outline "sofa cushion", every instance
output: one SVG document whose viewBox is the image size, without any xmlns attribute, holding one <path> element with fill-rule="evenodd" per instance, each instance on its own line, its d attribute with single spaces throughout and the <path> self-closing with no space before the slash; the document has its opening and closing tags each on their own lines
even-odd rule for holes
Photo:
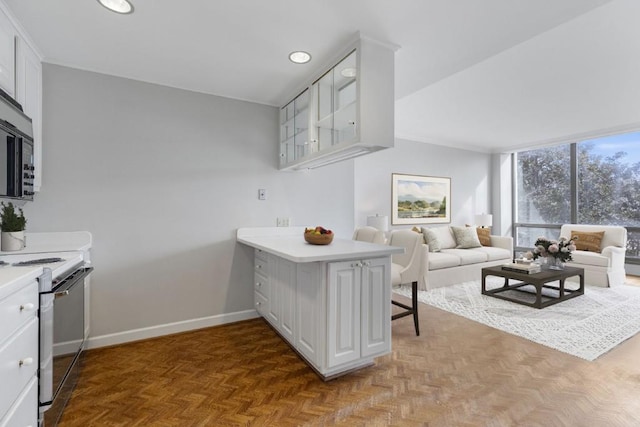
<svg viewBox="0 0 640 427">
<path fill-rule="evenodd" d="M 428 270 L 435 270 L 453 267 L 460 266 L 460 257 L 456 256 L 456 255 L 441 252 L 437 253 L 429 253 L 429 263 Z"/>
<path fill-rule="evenodd" d="M 425 227 L 421 228 L 425 243 L 429 246 L 429 252 L 439 252 L 441 249 L 437 234 L 432 230 Z"/>
<path fill-rule="evenodd" d="M 464 249 L 481 247 L 481 244 L 478 238 L 478 235 L 475 228 L 463 227 L 457 227 L 453 226 L 455 227 L 451 227 L 456 241 L 456 248 L 460 249 Z"/>
<path fill-rule="evenodd" d="M 451 230 L 451 227 L 447 226 L 441 227 L 434 227 L 429 229 L 434 232 L 437 240 L 439 244 L 441 250 L 444 249 L 450 249 L 455 248 L 457 244 L 455 240 L 454 236 Z"/>
<path fill-rule="evenodd" d="M 473 249 L 448 249 L 441 251 L 448 255 L 452 255 L 458 257 L 460 260 L 459 265 L 465 265 L 486 262 L 489 256 L 484 252 Z"/>
<path fill-rule="evenodd" d="M 572 252 L 572 262 L 587 265 L 592 266 L 609 267 L 609 258 L 598 253 L 587 251 L 576 250 Z"/>
<path fill-rule="evenodd" d="M 486 254 L 489 261 L 493 261 L 503 259 L 512 259 L 513 255 L 512 252 L 506 249 L 497 247 L 488 247 L 482 246 L 484 247 L 472 249 L 475 251 L 480 251 Z"/>
<path fill-rule="evenodd" d="M 603 231 L 593 232 L 577 231 L 573 230 L 575 231 L 571 231 L 571 239 L 575 239 L 574 243 L 577 249 L 581 251 L 586 251 L 600 253 L 601 251 L 601 242 L 604 236 L 605 232 Z"/>
</svg>

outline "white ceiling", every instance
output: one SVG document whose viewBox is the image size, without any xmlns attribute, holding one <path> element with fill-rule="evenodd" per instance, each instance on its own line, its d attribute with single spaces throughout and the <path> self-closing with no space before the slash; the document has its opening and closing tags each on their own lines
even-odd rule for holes
<svg viewBox="0 0 640 427">
<path fill-rule="evenodd" d="M 220 0 L 132 0 L 136 12 L 127 16 L 108 12 L 94 0 L 3 0 L 40 50 L 46 62 L 222 96 L 278 106 L 289 100 L 293 92 L 358 31 L 372 38 L 401 47 L 396 51 L 396 137 L 487 151 L 498 151 L 563 140 L 570 136 L 640 127 L 640 27 L 636 22 L 640 12 L 640 2 L 633 0 Z M 287 58 L 289 51 L 303 49 L 313 54 L 313 61 L 306 65 L 291 64 Z"/>
</svg>

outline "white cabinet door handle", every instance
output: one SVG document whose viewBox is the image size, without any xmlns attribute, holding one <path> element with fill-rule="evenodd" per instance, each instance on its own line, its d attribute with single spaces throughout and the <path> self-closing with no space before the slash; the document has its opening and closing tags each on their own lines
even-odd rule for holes
<svg viewBox="0 0 640 427">
<path fill-rule="evenodd" d="M 257 307 L 261 306 L 261 302 L 256 302 L 256 306 L 259 306 Z"/>
<path fill-rule="evenodd" d="M 32 303 L 28 303 L 20 305 L 20 311 L 32 311 L 35 307 L 36 306 Z"/>
<path fill-rule="evenodd" d="M 363 265 L 367 267 L 370 266 L 370 262 L 369 261 L 365 261 L 364 260 Z"/>
<path fill-rule="evenodd" d="M 34 361 L 33 358 L 29 357 L 22 359 L 19 361 L 19 365 L 20 367 L 24 365 L 24 366 L 28 366 L 32 364 L 33 364 Z"/>
<path fill-rule="evenodd" d="M 261 287 L 262 285 L 262 283 L 261 282 L 257 282 L 256 285 L 257 287 Z"/>
</svg>

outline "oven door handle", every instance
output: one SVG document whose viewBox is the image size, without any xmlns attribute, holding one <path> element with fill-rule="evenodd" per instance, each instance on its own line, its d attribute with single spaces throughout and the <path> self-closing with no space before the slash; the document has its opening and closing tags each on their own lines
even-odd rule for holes
<svg viewBox="0 0 640 427">
<path fill-rule="evenodd" d="M 82 280 L 92 272 L 94 268 L 92 267 L 81 267 L 62 280 L 58 285 L 53 293 L 55 298 L 59 298 L 68 295 L 73 287 L 77 284 L 82 282 Z"/>
</svg>

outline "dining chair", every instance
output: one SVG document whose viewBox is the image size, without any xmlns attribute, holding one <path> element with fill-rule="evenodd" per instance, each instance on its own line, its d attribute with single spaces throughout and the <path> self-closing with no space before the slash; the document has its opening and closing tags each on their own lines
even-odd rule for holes
<svg viewBox="0 0 640 427">
<path fill-rule="evenodd" d="M 416 335 L 419 336 L 418 306 L 418 284 L 421 267 L 421 254 L 423 239 L 422 234 L 409 230 L 398 230 L 392 232 L 389 241 L 389 245 L 399 247 L 404 247 L 406 251 L 402 254 L 392 254 L 391 275 L 392 288 L 407 284 L 411 284 L 411 306 L 392 299 L 392 304 L 404 309 L 404 311 L 392 315 L 392 321 L 406 316 L 413 315 L 413 317 Z"/>
</svg>

